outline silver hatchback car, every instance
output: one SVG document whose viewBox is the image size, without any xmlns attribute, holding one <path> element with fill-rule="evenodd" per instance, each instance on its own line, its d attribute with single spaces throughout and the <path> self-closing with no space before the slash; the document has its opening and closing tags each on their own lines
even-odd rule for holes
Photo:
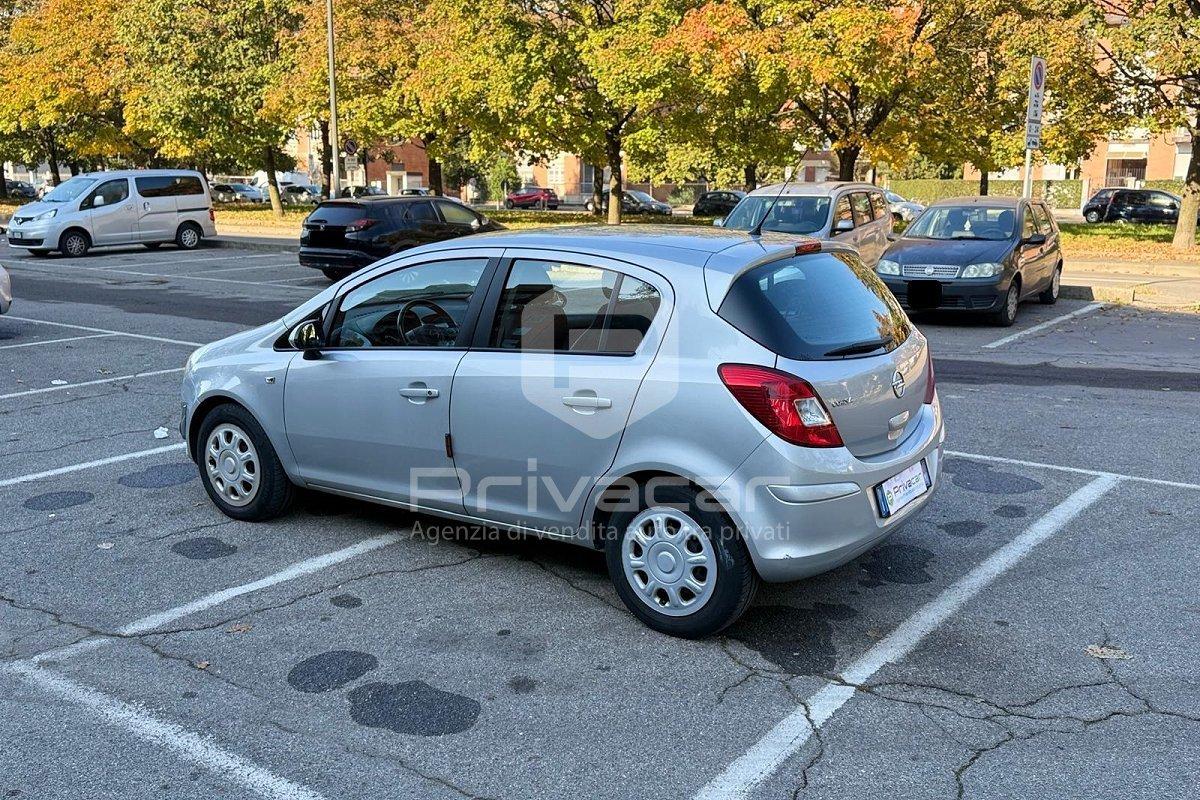
<svg viewBox="0 0 1200 800">
<path fill-rule="evenodd" d="M 630 610 L 654 629 L 686 637 L 708 636 L 730 624 L 746 609 L 760 580 L 789 581 L 831 569 L 870 549 L 914 516 L 933 496 L 941 471 L 944 430 L 927 343 L 873 272 L 843 243 L 715 229 L 639 226 L 635 229 L 596 227 L 488 234 L 421 247 L 386 259 L 326 289 L 282 319 L 198 349 L 188 360 L 182 388 L 182 431 L 212 502 L 233 519 L 262 520 L 284 513 L 298 486 L 413 509 L 465 522 L 559 538 L 604 551 L 617 592 Z"/>
</svg>

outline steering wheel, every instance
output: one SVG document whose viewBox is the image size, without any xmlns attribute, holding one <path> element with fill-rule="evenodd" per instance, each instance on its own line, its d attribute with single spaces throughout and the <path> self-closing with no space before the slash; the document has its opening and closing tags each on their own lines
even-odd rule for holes
<svg viewBox="0 0 1200 800">
<path fill-rule="evenodd" d="M 430 345 L 439 346 L 451 343 L 458 337 L 459 328 L 453 317 L 443 308 L 433 301 L 424 299 L 415 299 L 406 303 L 397 314 L 396 324 L 400 337 L 407 345 L 414 346 Z M 423 306 L 434 314 L 423 318 L 413 309 Z"/>
</svg>

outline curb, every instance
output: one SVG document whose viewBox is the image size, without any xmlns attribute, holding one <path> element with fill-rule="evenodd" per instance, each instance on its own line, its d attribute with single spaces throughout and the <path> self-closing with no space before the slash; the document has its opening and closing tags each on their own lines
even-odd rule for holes
<svg viewBox="0 0 1200 800">
<path fill-rule="evenodd" d="M 298 253 L 299 245 L 286 240 L 276 242 L 269 239 L 232 236 L 228 235 L 217 235 L 219 236 L 205 240 L 207 246 L 222 248 L 235 248 L 260 251 L 286 253 Z"/>
<path fill-rule="evenodd" d="M 1060 288 L 1060 298 L 1081 300 L 1124 303 L 1132 303 L 1135 298 L 1136 287 L 1107 287 L 1083 285 L 1071 285 L 1063 284 Z"/>
</svg>

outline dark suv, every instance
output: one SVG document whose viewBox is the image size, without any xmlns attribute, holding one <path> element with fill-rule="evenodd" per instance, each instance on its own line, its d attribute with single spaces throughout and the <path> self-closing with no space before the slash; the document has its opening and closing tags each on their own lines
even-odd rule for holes
<svg viewBox="0 0 1200 800">
<path fill-rule="evenodd" d="M 1086 221 L 1091 223 L 1102 222 L 1164 224 L 1173 225 L 1177 223 L 1182 199 L 1166 191 L 1145 189 L 1104 189 L 1097 193 L 1082 210 Z"/>
<path fill-rule="evenodd" d="M 301 265 L 321 270 L 331 280 L 337 280 L 384 257 L 412 247 L 481 232 L 501 230 L 501 226 L 460 203 L 437 197 L 372 197 L 353 200 L 343 199 L 322 202 L 304 221 L 300 240 L 299 261 Z"/>
</svg>

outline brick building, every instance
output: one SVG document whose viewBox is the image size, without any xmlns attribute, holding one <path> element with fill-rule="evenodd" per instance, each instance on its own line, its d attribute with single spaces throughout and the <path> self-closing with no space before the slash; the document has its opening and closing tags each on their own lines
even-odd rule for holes
<svg viewBox="0 0 1200 800">
<path fill-rule="evenodd" d="M 365 185 L 378 187 L 390 194 L 398 194 L 403 189 L 427 186 L 429 181 L 429 160 L 425 149 L 417 139 L 378 143 L 368 146 L 360 143 L 356 167 L 343 171 L 342 178 L 343 186 Z M 297 130 L 295 146 L 295 156 L 298 171 L 307 172 L 312 178 L 314 183 L 318 183 L 322 172 L 321 159 L 322 142 L 319 130 Z"/>
</svg>

